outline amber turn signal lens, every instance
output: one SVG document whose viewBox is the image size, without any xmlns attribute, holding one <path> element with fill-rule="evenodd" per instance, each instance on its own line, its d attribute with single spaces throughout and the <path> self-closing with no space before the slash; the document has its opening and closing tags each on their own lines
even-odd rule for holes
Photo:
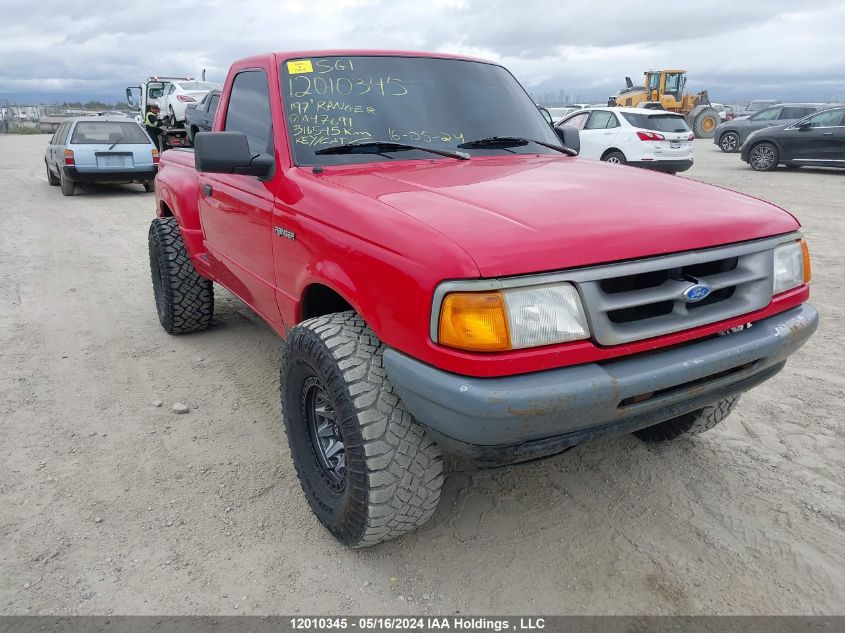
<svg viewBox="0 0 845 633">
<path fill-rule="evenodd" d="M 808 247 L 806 242 L 803 238 L 802 240 L 800 240 L 802 250 L 803 258 L 803 267 L 804 283 L 807 284 L 811 281 L 811 265 Z"/>
<path fill-rule="evenodd" d="M 510 350 L 511 346 L 504 301 L 500 292 L 480 292 L 476 293 L 450 293 L 444 298 L 440 314 L 438 339 L 440 344 L 464 350 L 486 352 Z"/>
</svg>

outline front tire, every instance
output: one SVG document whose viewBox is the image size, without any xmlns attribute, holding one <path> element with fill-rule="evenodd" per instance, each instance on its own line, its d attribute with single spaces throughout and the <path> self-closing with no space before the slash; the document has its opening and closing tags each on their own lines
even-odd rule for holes
<svg viewBox="0 0 845 633">
<path fill-rule="evenodd" d="M 612 151 L 603 156 L 601 160 L 608 163 L 613 164 L 621 164 L 623 165 L 627 163 L 627 161 L 623 153 L 619 151 Z"/>
<path fill-rule="evenodd" d="M 168 333 L 175 334 L 189 333 L 207 329 L 211 322 L 214 306 L 213 285 L 212 281 L 199 275 L 190 260 L 178 225 L 174 217 L 154 219 L 151 224 L 148 238 L 151 275 L 157 311 L 161 325 Z"/>
<path fill-rule="evenodd" d="M 437 506 L 443 481 L 443 464 L 440 449 L 404 407 L 387 379 L 382 360 L 383 346 L 361 317 L 353 312 L 342 312 L 305 321 L 292 330 L 285 345 L 281 371 L 282 400 L 287 438 L 297 474 L 309 505 L 321 523 L 342 543 L 351 547 L 370 546 L 411 532 L 429 520 Z"/>
<path fill-rule="evenodd" d="M 714 136 L 716 127 L 720 124 L 720 118 L 717 112 L 712 107 L 706 106 L 699 106 L 697 114 L 694 109 L 695 115 L 692 126 L 695 137 L 698 138 L 710 139 Z"/>
<path fill-rule="evenodd" d="M 741 396 L 737 395 L 722 400 L 698 410 L 634 432 L 635 436 L 647 443 L 662 442 L 695 435 L 710 430 L 725 419 L 732 411 Z"/>
<path fill-rule="evenodd" d="M 733 153 L 737 151 L 740 145 L 739 140 L 739 136 L 733 132 L 727 132 L 720 137 L 719 144 L 720 149 L 725 153 Z"/>
<path fill-rule="evenodd" d="M 750 149 L 748 156 L 748 161 L 750 166 L 756 171 L 770 171 L 777 168 L 779 160 L 777 147 L 773 143 L 761 142 Z"/>
</svg>

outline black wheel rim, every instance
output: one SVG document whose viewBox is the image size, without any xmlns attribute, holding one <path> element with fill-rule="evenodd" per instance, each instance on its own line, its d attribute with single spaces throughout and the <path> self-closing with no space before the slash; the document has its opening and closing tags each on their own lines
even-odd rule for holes
<svg viewBox="0 0 845 633">
<path fill-rule="evenodd" d="M 345 488 L 347 475 L 346 460 L 346 450 L 337 414 L 337 409 L 320 379 L 312 375 L 304 383 L 302 389 L 302 406 L 311 441 L 312 449 L 319 465 L 330 486 L 334 491 L 339 492 Z"/>
</svg>

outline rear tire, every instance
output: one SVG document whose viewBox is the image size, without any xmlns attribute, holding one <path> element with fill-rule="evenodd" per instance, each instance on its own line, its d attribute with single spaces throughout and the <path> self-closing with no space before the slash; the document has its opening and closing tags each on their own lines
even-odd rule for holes
<svg viewBox="0 0 845 633">
<path fill-rule="evenodd" d="M 443 481 L 443 464 L 440 449 L 404 407 L 387 379 L 383 364 L 383 346 L 361 317 L 350 311 L 319 317 L 303 322 L 291 331 L 285 345 L 281 370 L 282 401 L 287 438 L 298 478 L 310 507 L 321 523 L 342 543 L 351 547 L 365 547 L 398 537 L 414 530 L 429 520 L 437 506 Z"/>
<path fill-rule="evenodd" d="M 601 160 L 613 164 L 620 164 L 624 165 L 628 163 L 623 153 L 619 151 L 612 151 L 602 156 Z"/>
<path fill-rule="evenodd" d="M 740 148 L 739 136 L 734 132 L 726 132 L 719 138 L 719 148 L 725 153 L 734 153 Z"/>
<path fill-rule="evenodd" d="M 761 142 L 751 148 L 748 155 L 748 162 L 752 169 L 756 171 L 770 171 L 776 169 L 779 161 L 779 157 L 777 148 L 774 144 L 767 142 Z"/>
<path fill-rule="evenodd" d="M 49 164 L 45 162 L 48 183 L 52 186 L 58 186 L 60 183 L 60 179 L 53 174 L 51 168 L 50 170 Z"/>
<path fill-rule="evenodd" d="M 150 181 L 146 182 L 144 182 L 143 185 L 145 192 L 149 193 L 154 192 L 154 183 Z"/>
<path fill-rule="evenodd" d="M 174 217 L 153 219 L 149 232 L 149 252 L 152 281 L 156 306 L 161 325 L 168 333 L 175 334 L 189 333 L 207 329 L 211 322 L 214 306 L 213 285 L 212 281 L 199 275 L 190 260 L 178 225 Z"/>
<path fill-rule="evenodd" d="M 634 432 L 637 437 L 647 443 L 662 442 L 695 435 L 712 429 L 729 415 L 740 398 L 739 394 L 707 406 L 701 409 Z"/>
<path fill-rule="evenodd" d="M 64 196 L 73 196 L 75 192 L 75 183 L 67 178 L 65 176 L 63 171 L 60 171 L 60 185 L 61 191 Z"/>
</svg>

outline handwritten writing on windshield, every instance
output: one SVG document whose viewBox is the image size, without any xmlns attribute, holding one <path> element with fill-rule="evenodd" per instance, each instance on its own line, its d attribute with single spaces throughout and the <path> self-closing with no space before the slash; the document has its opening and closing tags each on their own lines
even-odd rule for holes
<svg viewBox="0 0 845 633">
<path fill-rule="evenodd" d="M 311 147 L 342 144 L 369 139 L 382 139 L 408 143 L 463 142 L 463 135 L 450 132 L 435 132 L 423 130 L 398 130 L 388 126 L 386 135 L 376 129 L 376 113 L 384 99 L 402 98 L 410 92 L 401 77 L 379 73 L 369 73 L 355 65 L 363 63 L 349 58 L 323 58 L 306 60 L 293 60 L 288 62 L 287 93 L 287 117 L 294 143 Z"/>
<path fill-rule="evenodd" d="M 382 77 L 348 77 L 344 76 L 334 77 L 311 76 L 302 74 L 289 76 L 289 94 L 297 98 L 301 98 L 309 96 L 346 96 L 353 95 L 360 96 L 369 94 L 385 97 L 399 97 L 409 94 L 402 79 L 390 76 Z"/>
<path fill-rule="evenodd" d="M 287 85 L 289 102 L 287 106 L 290 129 L 295 142 L 300 145 L 319 146 L 330 144 L 344 144 L 356 140 L 374 138 L 373 125 L 379 100 L 405 96 L 409 91 L 400 77 L 375 75 L 356 68 L 356 62 L 349 58 L 318 59 L 290 61 L 287 65 L 288 70 Z"/>
<path fill-rule="evenodd" d="M 388 136 L 391 141 L 397 142 L 430 143 L 435 141 L 439 141 L 443 143 L 462 143 L 466 141 L 462 132 L 438 132 L 422 130 L 411 130 L 405 131 L 392 128 L 388 128 Z"/>
</svg>

